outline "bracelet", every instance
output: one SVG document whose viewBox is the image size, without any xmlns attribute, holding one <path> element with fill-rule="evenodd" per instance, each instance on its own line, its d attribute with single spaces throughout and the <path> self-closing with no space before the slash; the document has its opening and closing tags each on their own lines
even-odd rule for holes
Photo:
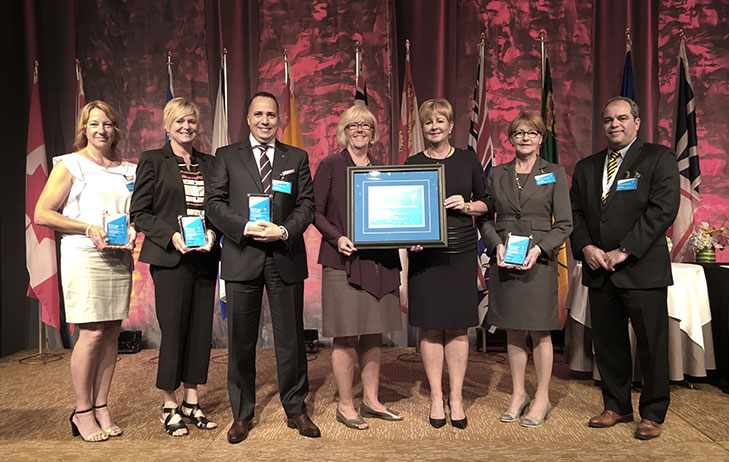
<svg viewBox="0 0 729 462">
<path fill-rule="evenodd" d="M 466 202 L 465 204 L 465 208 L 467 213 L 471 212 L 471 202 Z"/>
<path fill-rule="evenodd" d="M 94 225 L 92 224 L 88 224 L 85 230 L 85 233 L 86 237 L 91 237 L 89 236 L 89 232 L 90 228 Z"/>
</svg>

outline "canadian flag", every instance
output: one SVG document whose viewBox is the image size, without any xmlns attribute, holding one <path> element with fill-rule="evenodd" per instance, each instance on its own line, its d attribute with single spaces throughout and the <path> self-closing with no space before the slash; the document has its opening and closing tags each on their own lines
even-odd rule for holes
<svg viewBox="0 0 729 462">
<path fill-rule="evenodd" d="M 40 300 L 41 321 L 60 330 L 59 295 L 57 273 L 56 250 L 54 232 L 49 228 L 38 225 L 34 222 L 34 215 L 36 204 L 48 178 L 48 172 L 38 87 L 38 66 L 36 61 L 34 69 L 28 130 L 26 168 L 26 208 L 25 225 L 26 247 L 26 264 L 29 275 L 29 283 L 28 296 Z"/>
</svg>

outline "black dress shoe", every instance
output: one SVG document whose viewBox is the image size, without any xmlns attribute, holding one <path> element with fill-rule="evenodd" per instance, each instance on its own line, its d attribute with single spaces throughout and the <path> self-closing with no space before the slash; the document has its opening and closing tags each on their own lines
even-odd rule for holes
<svg viewBox="0 0 729 462">
<path fill-rule="evenodd" d="M 429 418 L 429 422 L 431 426 L 437 429 L 443 427 L 446 423 L 446 418 L 442 418 L 438 419 L 430 417 Z"/>
<path fill-rule="evenodd" d="M 288 418 L 287 423 L 288 428 L 296 428 L 301 435 L 307 437 L 313 438 L 320 437 L 321 435 L 319 428 L 313 423 L 306 413 L 297 416 L 292 418 Z"/>
<path fill-rule="evenodd" d="M 229 443 L 234 444 L 239 443 L 247 438 L 249 431 L 251 427 L 251 420 L 244 420 L 242 421 L 234 421 L 227 433 L 227 438 Z"/>
</svg>

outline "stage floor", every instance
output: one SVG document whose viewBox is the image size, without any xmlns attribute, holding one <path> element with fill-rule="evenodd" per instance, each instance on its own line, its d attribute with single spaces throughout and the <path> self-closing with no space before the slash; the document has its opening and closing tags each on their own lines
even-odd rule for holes
<svg viewBox="0 0 729 462">
<path fill-rule="evenodd" d="M 35 352 L 28 350 L 0 359 L 0 459 L 5 460 L 187 460 L 230 460 L 244 458 L 251 460 L 333 460 L 356 459 L 379 460 L 596 460 L 675 459 L 729 460 L 729 396 L 710 384 L 698 383 L 693 390 L 680 385 L 671 385 L 672 400 L 661 438 L 645 442 L 636 440 L 632 435 L 637 423 L 621 424 L 609 429 L 590 429 L 586 424 L 588 418 L 602 410 L 601 392 L 589 378 L 569 371 L 557 354 L 550 394 L 554 408 L 542 428 L 528 428 L 498 422 L 498 417 L 508 404 L 510 380 L 505 354 L 471 352 L 464 390 L 469 426 L 465 431 L 448 426 L 434 430 L 428 423 L 427 384 L 419 355 L 411 348 L 384 348 L 381 378 L 381 400 L 406 415 L 403 422 L 387 422 L 369 418 L 370 430 L 353 431 L 335 421 L 336 400 L 334 379 L 331 373 L 331 350 L 324 349 L 309 358 L 310 393 L 307 403 L 311 417 L 322 430 L 322 438 L 308 440 L 286 426 L 284 413 L 278 397 L 273 349 L 258 350 L 257 406 L 254 426 L 247 440 L 234 446 L 226 442 L 226 431 L 232 421 L 226 387 L 227 351 L 213 349 L 207 385 L 200 388 L 201 403 L 209 417 L 221 424 L 217 430 L 205 431 L 191 427 L 189 436 L 175 439 L 166 434 L 160 421 L 161 393 L 154 388 L 157 350 L 145 350 L 137 354 L 119 356 L 109 404 L 117 423 L 125 429 L 124 436 L 102 443 L 89 444 L 71 436 L 68 420 L 73 404 L 69 367 L 70 350 L 52 351 L 63 356 L 59 361 L 36 365 L 20 364 L 18 360 Z M 529 393 L 533 396 L 536 378 L 530 361 L 527 377 Z M 357 383 L 357 403 L 361 398 L 361 386 Z M 636 418 L 638 394 L 633 394 Z"/>
</svg>

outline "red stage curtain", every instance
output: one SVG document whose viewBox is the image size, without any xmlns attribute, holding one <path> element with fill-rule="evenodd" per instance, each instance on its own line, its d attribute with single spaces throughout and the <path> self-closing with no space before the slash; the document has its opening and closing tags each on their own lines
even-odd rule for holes
<svg viewBox="0 0 729 462">
<path fill-rule="evenodd" d="M 593 151 L 605 148 L 605 143 L 601 125 L 601 107 L 611 97 L 619 95 L 626 50 L 625 45 L 625 27 L 630 27 L 632 39 L 632 52 L 635 81 L 636 98 L 641 110 L 641 126 L 639 136 L 643 141 L 658 142 L 658 107 L 660 96 L 658 77 L 658 0 L 596 0 L 593 9 L 593 132 L 592 141 Z"/>
</svg>

